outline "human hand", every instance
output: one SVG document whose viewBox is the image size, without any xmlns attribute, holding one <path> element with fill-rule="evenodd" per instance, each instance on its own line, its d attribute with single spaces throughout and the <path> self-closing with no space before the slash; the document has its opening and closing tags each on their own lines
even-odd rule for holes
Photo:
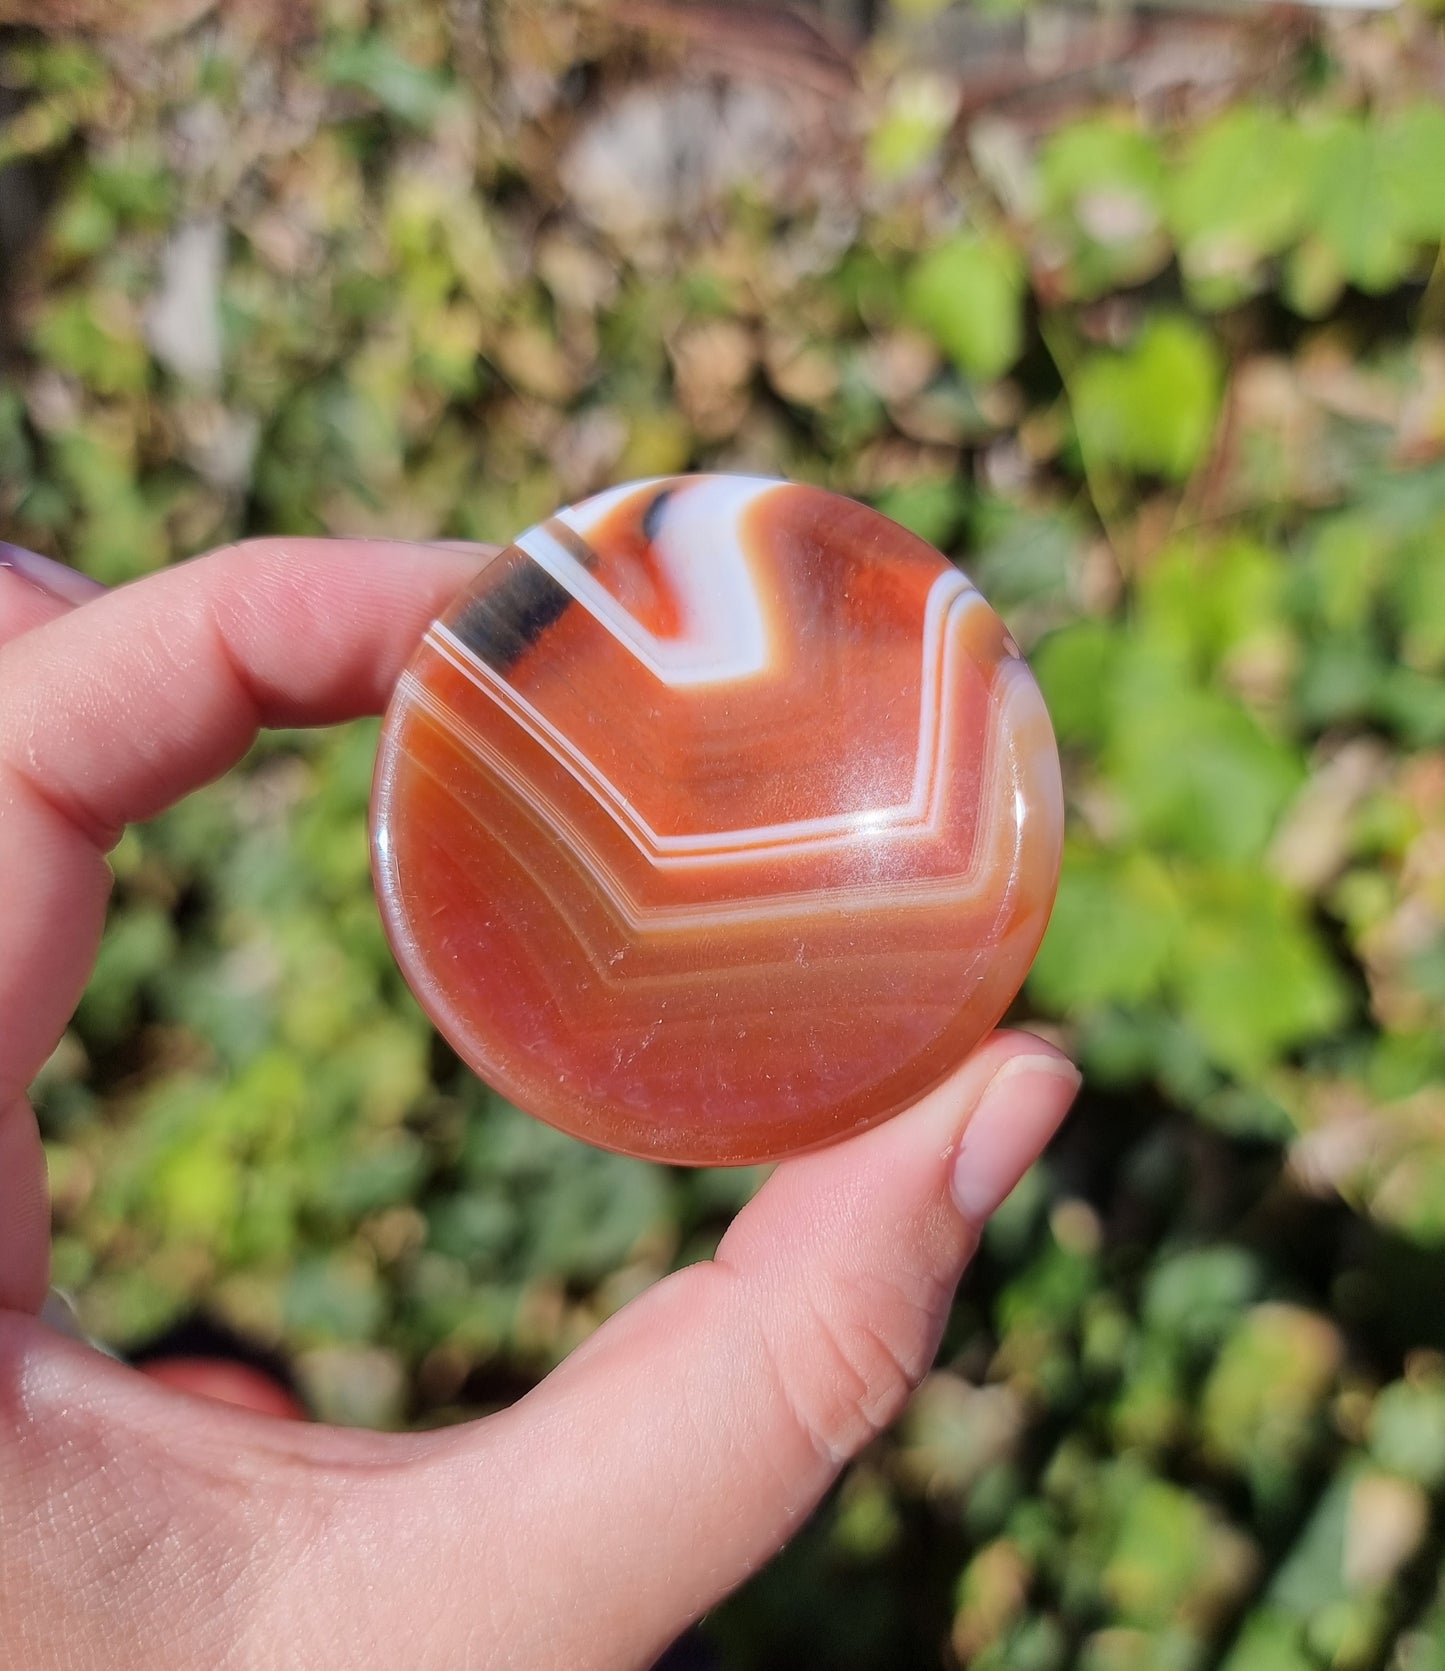
<svg viewBox="0 0 1445 1671">
<path fill-rule="evenodd" d="M 1079 1081 L 1063 1056 L 1027 1034 L 996 1034 L 945 1084 L 889 1124 L 780 1166 L 727 1232 L 715 1259 L 677 1272 L 625 1308 L 514 1408 L 471 1425 L 413 1436 L 380 1435 L 280 1422 L 163 1388 L 37 1322 L 49 1277 L 43 1154 L 25 1090 L 67 1026 L 95 958 L 111 880 L 105 854 L 128 821 L 146 819 L 239 761 L 260 726 L 323 725 L 379 711 L 424 628 L 476 568 L 476 556 L 452 549 L 374 542 L 283 540 L 231 547 L 107 594 L 0 551 L 0 1664 L 44 1668 L 282 1666 L 643 1668 L 683 1629 L 776 1551 L 800 1525 L 844 1463 L 898 1415 L 933 1357 L 955 1286 L 987 1218 L 1061 1122 Z"/>
</svg>

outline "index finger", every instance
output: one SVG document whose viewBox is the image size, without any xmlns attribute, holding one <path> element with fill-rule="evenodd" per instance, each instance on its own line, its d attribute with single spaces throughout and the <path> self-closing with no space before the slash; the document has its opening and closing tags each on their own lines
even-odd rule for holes
<svg viewBox="0 0 1445 1671">
<path fill-rule="evenodd" d="M 147 818 L 237 763 L 261 727 L 326 724 L 378 711 L 428 623 L 480 565 L 479 553 L 379 541 L 275 539 L 229 547 L 147 578 L 33 630 L 0 651 L 0 1121 L 55 1046 L 78 1000 L 98 944 L 111 877 L 104 856 L 126 823 Z"/>
</svg>

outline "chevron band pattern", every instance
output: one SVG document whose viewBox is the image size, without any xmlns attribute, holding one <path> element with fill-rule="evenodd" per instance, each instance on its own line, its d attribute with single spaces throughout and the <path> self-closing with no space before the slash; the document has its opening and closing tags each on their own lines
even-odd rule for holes
<svg viewBox="0 0 1445 1671">
<path fill-rule="evenodd" d="M 895 1113 L 935 1084 L 1005 1011 L 1038 947 L 1056 886 L 1062 820 L 1057 755 L 1040 695 L 1006 630 L 966 579 L 923 542 L 870 509 L 814 488 L 746 477 L 698 476 L 628 484 L 560 512 L 501 551 L 426 638 L 397 688 L 384 727 L 374 802 L 374 865 L 383 915 L 404 973 L 442 1033 L 487 1082 L 526 1109 L 588 1140 L 632 1153 L 688 1163 L 747 1163 L 814 1146 Z"/>
</svg>

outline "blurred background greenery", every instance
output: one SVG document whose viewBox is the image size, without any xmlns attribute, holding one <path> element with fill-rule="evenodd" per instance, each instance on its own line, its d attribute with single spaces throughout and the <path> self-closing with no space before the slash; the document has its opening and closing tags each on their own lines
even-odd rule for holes
<svg viewBox="0 0 1445 1671">
<path fill-rule="evenodd" d="M 116 583 L 242 533 L 294 531 L 499 540 L 563 501 L 627 477 L 708 466 L 792 475 L 869 500 L 960 557 L 1032 653 L 1065 750 L 1071 835 L 1057 916 L 1018 1014 L 1077 1052 L 1089 1077 L 1073 1126 L 996 1222 L 913 1413 L 854 1468 L 791 1552 L 706 1624 L 727 1668 L 969 1666 L 1017 1671 L 1442 1671 L 1445 1652 L 1445 274 L 1445 30 L 1440 11 L 833 4 L 816 16 L 721 4 L 544 5 L 521 0 L 0 1 L 0 532 Z M 589 1151 L 495 1103 L 434 1040 L 392 967 L 369 890 L 365 815 L 376 727 L 266 739 L 241 771 L 121 843 L 113 916 L 92 989 L 39 1087 L 59 1221 L 56 1268 L 91 1329 L 125 1351 L 199 1311 L 283 1352 L 325 1418 L 381 1425 L 449 1420 L 506 1402 L 659 1273 L 706 1253 L 758 1175 L 674 1172 Z"/>
</svg>

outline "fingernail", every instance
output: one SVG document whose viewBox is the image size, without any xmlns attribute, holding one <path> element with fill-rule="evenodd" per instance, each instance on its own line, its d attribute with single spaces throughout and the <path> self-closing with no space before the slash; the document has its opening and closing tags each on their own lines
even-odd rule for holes
<svg viewBox="0 0 1445 1671">
<path fill-rule="evenodd" d="M 1010 1058 L 988 1084 L 962 1136 L 952 1169 L 952 1195 L 960 1213 L 970 1222 L 981 1226 L 1003 1203 L 1061 1125 L 1082 1081 L 1076 1066 L 1057 1056 L 1023 1056 Z"/>
<path fill-rule="evenodd" d="M 81 604 L 107 590 L 103 585 L 69 566 L 23 548 L 0 541 L 0 569 L 9 569 L 23 580 L 49 595 L 71 604 Z"/>
<path fill-rule="evenodd" d="M 101 1345 L 86 1333 L 80 1322 L 72 1300 L 64 1292 L 51 1288 L 39 1315 L 40 1321 L 56 1332 L 104 1353 L 108 1356 L 115 1356 L 107 1347 Z"/>
<path fill-rule="evenodd" d="M 86 1337 L 80 1325 L 73 1303 L 68 1296 L 59 1290 L 51 1288 L 40 1313 L 40 1320 L 56 1331 L 83 1342 Z"/>
</svg>

